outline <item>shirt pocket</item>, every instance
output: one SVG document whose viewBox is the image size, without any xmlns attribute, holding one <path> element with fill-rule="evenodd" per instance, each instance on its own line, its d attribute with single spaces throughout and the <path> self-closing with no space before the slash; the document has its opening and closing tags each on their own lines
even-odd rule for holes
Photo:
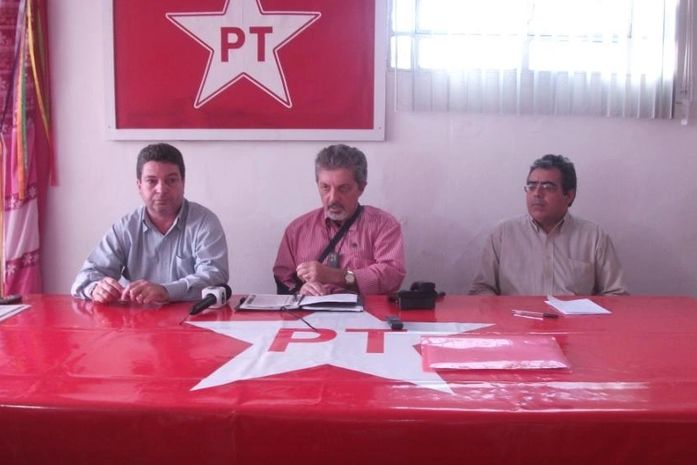
<svg viewBox="0 0 697 465">
<path fill-rule="evenodd" d="M 360 247 L 351 247 L 343 252 L 341 263 L 342 268 L 352 270 L 365 268 L 375 263 L 374 257 L 371 251 L 366 250 Z"/>
<path fill-rule="evenodd" d="M 594 290 L 595 279 L 594 264 L 591 262 L 573 259 L 568 259 L 568 265 L 569 281 L 571 289 L 576 295 L 591 295 Z"/>
<path fill-rule="evenodd" d="M 176 255 L 174 261 L 175 275 L 180 278 L 187 275 L 194 273 L 194 268 L 195 260 L 193 255 L 184 254 L 186 255 Z"/>
</svg>

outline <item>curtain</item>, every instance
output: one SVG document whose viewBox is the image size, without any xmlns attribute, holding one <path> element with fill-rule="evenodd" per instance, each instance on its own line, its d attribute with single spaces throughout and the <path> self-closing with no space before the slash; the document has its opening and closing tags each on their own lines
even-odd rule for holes
<svg viewBox="0 0 697 465">
<path fill-rule="evenodd" d="M 0 215 L 1 230 L 0 265 L 2 269 L 1 291 L 3 295 L 41 292 L 40 255 L 40 224 L 46 189 L 53 176 L 53 160 L 50 143 L 49 80 L 46 35 L 46 0 L 0 0 L 0 95 L 3 106 L 0 123 L 0 189 L 2 193 Z"/>
<path fill-rule="evenodd" d="M 679 75 L 680 79 L 677 97 L 676 106 L 679 105 L 681 109 L 680 115 L 681 119 L 681 124 L 687 125 L 689 120 L 691 107 L 694 103 L 693 96 L 694 92 L 693 71 L 694 73 L 693 52 L 695 45 L 694 28 L 696 24 L 695 19 L 694 0 L 682 0 L 679 26 L 681 32 L 680 36 L 681 38 L 678 42 L 680 59 L 678 64 L 681 66 Z"/>
<path fill-rule="evenodd" d="M 677 64 L 677 24 L 678 0 L 392 0 L 391 64 L 395 81 L 395 102 L 398 110 L 460 111 L 524 114 L 589 115 L 643 118 L 672 118 L 675 104 Z"/>
</svg>

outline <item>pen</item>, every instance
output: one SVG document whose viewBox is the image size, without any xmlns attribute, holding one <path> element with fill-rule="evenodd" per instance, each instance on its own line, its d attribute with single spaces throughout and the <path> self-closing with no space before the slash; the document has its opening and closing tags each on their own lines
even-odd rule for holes
<svg viewBox="0 0 697 465">
<path fill-rule="evenodd" d="M 318 332 L 318 330 L 303 317 L 302 316 L 298 316 L 300 320 L 301 320 L 311 329 L 316 332 Z"/>
<path fill-rule="evenodd" d="M 511 311 L 513 315 L 516 316 L 532 318 L 540 319 L 547 318 L 557 318 L 560 316 L 554 313 L 548 312 L 539 312 L 524 310 L 517 310 L 515 309 Z"/>
<path fill-rule="evenodd" d="M 311 329 L 316 332 L 318 332 L 319 331 L 302 316 L 296 313 L 291 309 L 287 308 L 286 306 L 282 306 L 279 311 L 285 311 L 295 317 L 299 319 L 304 323 Z"/>
</svg>

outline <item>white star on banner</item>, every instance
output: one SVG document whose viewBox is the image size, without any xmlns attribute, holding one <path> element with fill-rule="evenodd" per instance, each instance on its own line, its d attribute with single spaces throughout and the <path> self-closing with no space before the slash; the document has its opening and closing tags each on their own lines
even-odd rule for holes
<svg viewBox="0 0 697 465">
<path fill-rule="evenodd" d="M 317 312 L 304 318 L 318 331 L 313 331 L 302 320 L 257 321 L 189 322 L 195 326 L 250 343 L 249 347 L 198 383 L 192 390 L 214 387 L 238 381 L 279 374 L 324 365 L 330 365 L 389 379 L 407 382 L 419 386 L 453 394 L 452 390 L 436 372 L 423 371 L 421 356 L 413 346 L 419 343 L 422 335 L 445 335 L 474 330 L 491 325 L 475 323 L 404 323 L 406 331 L 394 331 L 380 332 L 387 329 L 386 323 L 366 312 L 350 313 Z M 286 331 L 285 338 L 276 338 L 280 331 Z M 370 337 L 369 330 L 379 330 Z"/>
<path fill-rule="evenodd" d="M 320 12 L 263 11 L 259 0 L 227 0 L 223 10 L 218 12 L 165 13 L 168 19 L 209 51 L 209 60 L 193 107 L 199 108 L 243 77 L 249 80 L 288 108 L 292 108 L 292 100 L 287 87 L 285 75 L 277 52 L 311 24 L 322 16 Z"/>
</svg>

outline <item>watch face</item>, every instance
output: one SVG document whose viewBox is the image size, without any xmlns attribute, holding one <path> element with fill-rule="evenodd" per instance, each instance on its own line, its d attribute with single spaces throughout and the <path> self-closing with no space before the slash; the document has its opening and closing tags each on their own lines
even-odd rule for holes
<svg viewBox="0 0 697 465">
<path fill-rule="evenodd" d="M 346 275 L 345 276 L 345 280 L 347 284 L 351 285 L 355 283 L 355 276 L 353 272 L 347 271 Z"/>
</svg>

